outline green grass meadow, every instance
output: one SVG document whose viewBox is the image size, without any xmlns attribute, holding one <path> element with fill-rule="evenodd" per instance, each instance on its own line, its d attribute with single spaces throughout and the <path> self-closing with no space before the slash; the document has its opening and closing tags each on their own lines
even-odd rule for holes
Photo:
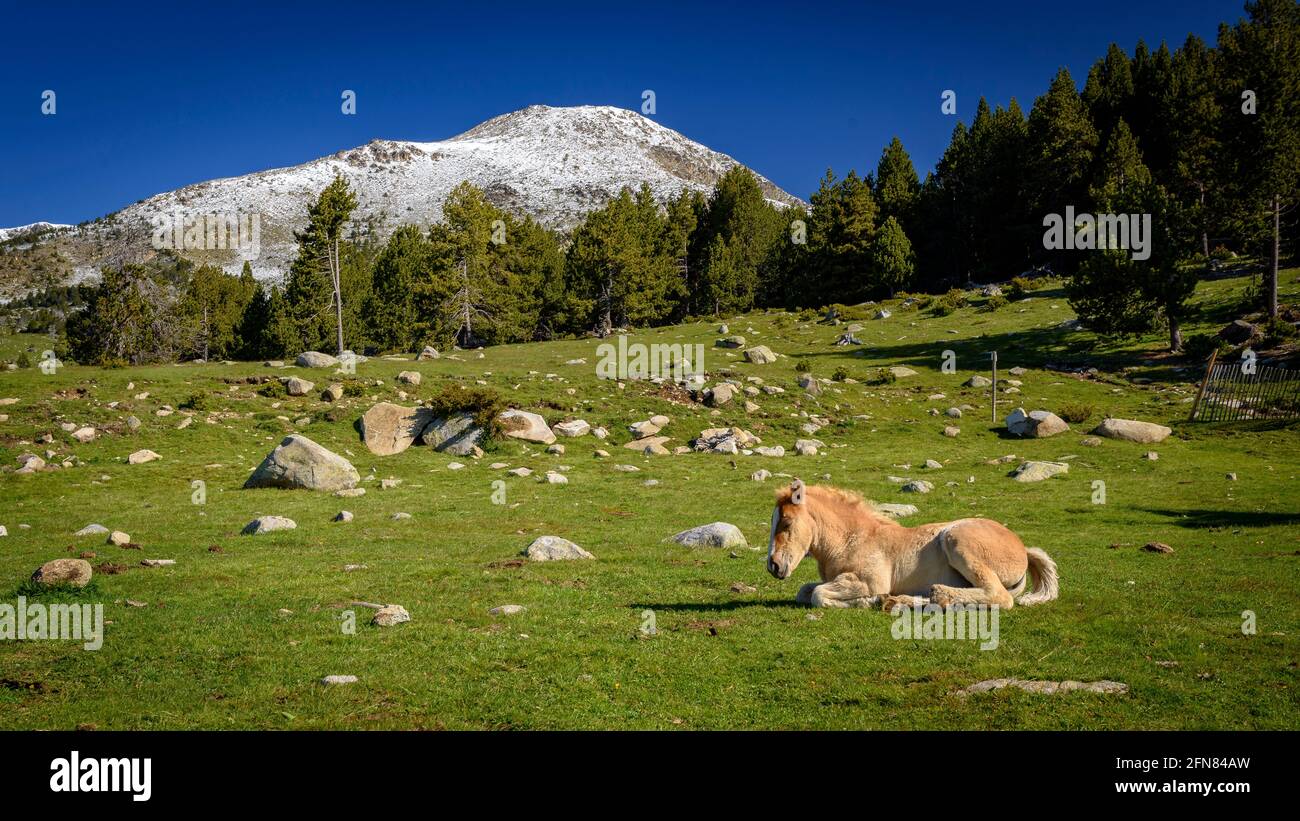
<svg viewBox="0 0 1300 821">
<path fill-rule="evenodd" d="M 652 383 L 597 380 L 597 339 L 504 346 L 421 363 L 372 359 L 358 367 L 358 379 L 384 381 L 331 405 L 318 399 L 332 372 L 221 363 L 114 369 L 67 366 L 48 376 L 34 368 L 0 373 L 0 397 L 16 397 L 0 430 L 0 602 L 15 603 L 24 582 L 45 561 L 92 551 L 124 572 L 98 573 L 86 601 L 104 604 L 104 647 L 92 652 L 71 641 L 0 641 L 0 729 L 102 729 L 1279 729 L 1300 727 L 1300 424 L 1209 426 L 1185 422 L 1203 365 L 1161 353 L 1161 336 L 1108 344 L 1058 325 L 1074 315 L 1058 287 L 990 312 L 975 304 L 943 318 L 891 304 L 892 318 L 862 321 L 861 348 L 832 345 L 843 329 L 773 311 L 726 319 L 731 331 L 785 356 L 766 366 L 714 347 L 717 321 L 635 331 L 629 342 L 706 345 L 706 368 L 783 387 L 747 415 L 742 396 L 720 411 L 677 403 Z M 781 583 L 763 569 L 773 491 L 788 479 L 750 480 L 762 468 L 921 508 L 905 525 L 982 515 L 1003 522 L 1058 561 L 1060 600 L 1001 613 L 998 649 L 982 651 L 974 641 L 894 640 L 888 613 L 868 610 L 810 610 L 792 601 L 799 585 L 817 577 L 811 559 Z M 577 417 L 610 429 L 610 439 L 563 439 L 564 456 L 514 440 L 495 443 L 481 460 L 449 457 L 419 446 L 382 458 L 362 446 L 353 424 L 379 398 L 410 405 L 452 380 L 474 386 L 478 380 L 551 423 Z M 241 488 L 252 469 L 290 432 L 299 432 L 351 460 L 364 477 L 365 496 Z M 1020 441 L 991 421 L 988 391 L 960 387 L 972 373 L 987 374 L 992 349 L 1003 368 L 1026 367 L 1020 395 L 999 395 L 1000 412 L 1091 405 L 1091 418 L 1055 438 Z M 660 413 L 671 416 L 669 447 L 686 443 L 707 427 L 738 425 L 787 450 L 785 458 L 696 454 L 651 457 L 625 449 L 627 425 Z M 1124 681 L 1127 695 L 956 694 L 964 686 L 996 677 Z M 1170 424 L 1176 433 L 1159 445 L 1079 441 L 1106 415 Z M 1202 284 L 1190 333 L 1218 330 L 1248 281 L 1227 279 Z M 749 551 L 690 549 L 663 540 L 680 530 L 715 521 L 734 522 L 750 541 Z M 594 561 L 535 563 L 519 560 L 530 541 L 547 533 L 571 539 L 597 556 Z M 223 380 L 266 375 L 302 375 L 318 385 L 309 397 L 274 399 Z M 1031 485 L 1006 478 L 1013 465 L 985 463 L 1003 455 L 1071 462 L 1069 474 Z M 798 359 L 824 379 L 841 366 L 855 379 L 808 398 L 796 383 Z M 829 446 L 819 457 L 794 456 L 793 443 L 811 413 L 832 421 L 814 435 Z M 18 454 L 50 450 L 81 465 L 15 476 Z M 402 604 L 412 622 L 377 628 L 355 600 Z M 137 551 L 71 535 L 92 521 L 129 533 Z M 239 535 L 249 520 L 269 513 L 293 518 L 298 529 L 253 537 Z M 905 364 L 919 375 L 880 386 L 865 383 L 876 367 Z M 0 339 L 0 359 L 33 346 L 35 360 L 47 340 L 19 336 Z M 184 411 L 156 416 L 199 394 L 208 406 L 182 431 Z M 80 445 L 59 427 L 62 422 L 95 425 L 100 438 Z M 890 475 L 932 480 L 929 495 L 902 494 Z M 1045 370 L 1047 362 L 1099 367 L 1094 379 Z M 955 422 L 928 411 L 965 403 L 977 408 Z M 1282 277 L 1283 301 L 1300 301 L 1296 269 Z M 158 462 L 128 466 L 127 455 L 145 447 L 162 454 Z M 538 471 L 525 479 L 488 467 L 498 461 Z M 424 374 L 418 389 L 396 383 L 401 369 Z M 322 687 L 329 674 L 358 675 L 353 685 Z M 567 465 L 567 486 L 537 479 Z M 941 372 L 945 349 L 956 353 L 957 373 Z M 520 615 L 489 615 L 501 604 L 525 605 Z M 172 567 L 141 568 L 145 558 L 175 559 Z M 1144 552 L 1151 540 L 1170 544 L 1173 554 Z M 1243 610 L 1255 613 L 1256 632 L 1243 634 Z M 505 480 L 506 505 L 493 503 L 496 480 Z M 192 500 L 195 479 L 206 483 L 206 503 Z M 654 613 L 656 635 L 641 632 L 646 610 Z M 1105 483 L 1105 504 L 1094 504 L 1095 479 Z M 356 514 L 352 523 L 330 522 L 342 508 Z M 347 611 L 356 612 L 356 632 L 344 631 Z M 145 423 L 133 433 L 124 421 L 132 413 Z"/>
</svg>

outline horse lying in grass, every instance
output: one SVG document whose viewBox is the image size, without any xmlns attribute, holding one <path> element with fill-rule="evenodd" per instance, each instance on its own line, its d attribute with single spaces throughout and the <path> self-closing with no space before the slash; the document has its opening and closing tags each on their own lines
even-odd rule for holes
<svg viewBox="0 0 1300 821">
<path fill-rule="evenodd" d="M 932 603 L 945 608 L 956 605 L 995 605 L 1003 608 L 1044 603 L 1058 598 L 1057 564 L 1040 548 L 1027 548 L 1016 534 L 993 520 L 974 518 L 906 527 L 875 511 L 858 495 L 830 487 L 807 487 L 797 478 L 788 489 L 779 490 L 771 521 L 767 568 L 778 580 L 789 578 L 806 555 L 811 554 L 817 563 L 822 582 L 802 585 L 796 600 L 819 607 L 873 607 L 916 606 Z M 1033 578 L 1033 592 L 1025 592 L 1030 574 Z"/>
</svg>

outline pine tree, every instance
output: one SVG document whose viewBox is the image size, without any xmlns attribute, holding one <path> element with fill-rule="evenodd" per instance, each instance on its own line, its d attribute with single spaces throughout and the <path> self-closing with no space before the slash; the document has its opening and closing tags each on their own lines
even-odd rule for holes
<svg viewBox="0 0 1300 821">
<path fill-rule="evenodd" d="M 1126 122 L 1121 118 L 1116 123 L 1104 148 L 1099 154 L 1094 180 L 1090 190 L 1091 199 L 1099 204 L 1115 200 L 1130 187 L 1148 185 L 1152 180 L 1152 176 L 1145 163 L 1136 141 Z"/>
<path fill-rule="evenodd" d="M 450 295 L 436 289 L 441 281 L 432 279 L 432 247 L 419 226 L 407 225 L 395 230 L 378 255 L 373 271 L 371 292 L 367 310 L 370 320 L 370 333 L 376 345 L 384 351 L 417 351 L 423 344 L 440 342 L 435 326 L 436 306 Z"/>
<path fill-rule="evenodd" d="M 1134 93 L 1134 82 L 1131 61 L 1124 50 L 1112 42 L 1108 47 L 1106 55 L 1093 64 L 1089 72 L 1081 97 L 1102 140 L 1107 139 L 1118 121 L 1128 112 Z"/>
<path fill-rule="evenodd" d="M 1086 203 L 1088 176 L 1098 144 L 1097 132 L 1067 70 L 1063 68 L 1057 73 L 1047 92 L 1036 100 L 1028 119 L 1028 141 L 1026 176 L 1027 198 L 1039 220 L 1050 214 L 1063 214 L 1067 205 L 1081 206 Z M 1067 267 L 1073 263 L 1068 257 L 1057 255 L 1056 263 Z"/>
<path fill-rule="evenodd" d="M 236 355 L 243 348 L 240 336 L 243 316 L 249 302 L 253 297 L 255 287 L 250 270 L 238 277 L 232 276 L 213 266 L 203 265 L 191 272 L 178 307 L 187 337 L 183 353 L 208 360 L 229 358 Z"/>
<path fill-rule="evenodd" d="M 871 189 L 871 184 L 852 171 L 839 181 L 829 168 L 817 192 L 812 195 L 808 229 L 809 252 L 812 258 L 811 293 L 803 304 L 827 304 L 837 302 L 858 302 L 880 285 L 872 277 L 871 247 L 876 228 L 877 207 Z"/>
<path fill-rule="evenodd" d="M 914 271 L 915 260 L 911 244 L 902 227 L 895 217 L 889 216 L 882 225 L 874 240 L 872 251 L 873 268 L 877 279 L 881 286 L 888 288 L 891 296 L 897 290 L 907 284 Z"/>
<path fill-rule="evenodd" d="M 1215 222 L 1211 211 L 1212 193 L 1219 161 L 1220 145 L 1219 132 L 1223 111 L 1215 97 L 1219 81 L 1215 53 L 1196 35 L 1189 35 L 1185 43 L 1173 56 L 1171 91 L 1173 96 L 1172 117 L 1165 125 L 1171 136 L 1171 189 L 1193 206 L 1192 219 L 1200 237 L 1200 250 L 1208 263 L 1210 253 L 1209 233 Z"/>
<path fill-rule="evenodd" d="M 605 337 L 616 327 L 659 321 L 670 315 L 677 299 L 684 295 L 684 285 L 678 273 L 672 235 L 647 186 L 643 185 L 635 198 L 626 188 L 602 208 L 589 213 L 585 221 L 574 233 L 566 259 L 566 276 L 576 315 L 585 316 L 598 336 Z"/>
<path fill-rule="evenodd" d="M 909 155 L 896 135 L 882 152 L 875 176 L 875 198 L 879 207 L 879 215 L 882 220 L 893 217 L 903 226 L 910 225 L 921 185 Z"/>
<path fill-rule="evenodd" d="M 744 311 L 752 308 L 759 290 L 759 280 L 771 263 L 770 256 L 785 229 L 785 221 L 779 211 L 767 201 L 757 180 L 751 172 L 742 166 L 734 166 L 719 179 L 709 199 L 706 212 L 700 222 L 700 237 L 696 247 L 705 250 L 705 261 L 696 286 L 704 296 L 704 308 L 711 312 Z M 715 273 L 710 264 L 711 260 L 719 260 L 722 266 Z M 718 248 L 725 248 L 725 259 Z"/>
<path fill-rule="evenodd" d="M 1219 29 L 1219 44 L 1223 65 L 1223 141 L 1229 161 L 1226 177 L 1249 223 L 1266 226 L 1268 267 L 1265 285 L 1267 313 L 1274 318 L 1278 311 L 1277 285 L 1281 254 L 1281 227 L 1283 215 L 1295 207 L 1300 176 L 1300 6 L 1293 0 L 1256 0 L 1245 5 L 1250 18 Z M 1256 113 L 1246 113 L 1246 96 L 1253 98 Z"/>
<path fill-rule="evenodd" d="M 1149 257 L 1138 261 L 1128 249 L 1090 250 L 1067 285 L 1067 292 L 1071 306 L 1088 328 L 1106 336 L 1125 336 L 1152 330 L 1161 319 L 1168 325 L 1171 352 L 1182 348 L 1181 326 L 1190 312 L 1186 302 L 1195 290 L 1197 274 L 1195 269 L 1181 263 L 1191 246 L 1185 208 L 1165 188 L 1149 180 L 1144 182 L 1129 182 L 1122 187 L 1107 186 L 1107 194 L 1099 203 L 1099 210 L 1117 214 L 1151 214 Z"/>
<path fill-rule="evenodd" d="M 75 361 L 90 365 L 124 364 L 135 365 L 174 361 L 192 335 L 192 329 L 178 308 L 178 296 L 175 288 L 160 274 L 141 265 L 127 265 L 120 268 L 103 268 L 98 286 L 91 291 L 85 307 L 69 316 L 66 327 L 70 351 Z"/>
<path fill-rule="evenodd" d="M 337 175 L 308 210 L 308 224 L 304 230 L 295 234 L 299 247 L 297 257 L 291 265 L 285 289 L 284 296 L 300 345 L 305 349 L 325 348 L 332 334 L 339 354 L 345 350 L 343 304 L 346 293 L 344 286 L 343 263 L 346 242 L 343 233 L 357 202 L 346 181 Z"/>
</svg>

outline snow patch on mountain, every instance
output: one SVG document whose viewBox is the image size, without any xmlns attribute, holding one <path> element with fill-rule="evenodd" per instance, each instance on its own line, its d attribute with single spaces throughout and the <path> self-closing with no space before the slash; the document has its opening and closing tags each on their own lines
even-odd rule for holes
<svg viewBox="0 0 1300 821">
<path fill-rule="evenodd" d="M 70 255 L 80 275 L 102 264 L 145 259 L 155 253 L 151 241 L 156 218 L 198 214 L 256 215 L 260 221 L 260 247 L 251 264 L 257 277 L 274 277 L 285 271 L 297 252 L 292 233 L 305 225 L 307 207 L 336 174 L 343 175 L 355 191 L 359 205 L 353 215 L 354 227 L 370 226 L 381 240 L 402 224 L 430 225 L 441 219 L 443 202 L 455 186 L 466 179 L 483 190 L 495 205 L 558 229 L 570 229 L 626 186 L 636 190 L 644 180 L 661 203 L 688 189 L 708 192 L 722 174 L 739 163 L 633 111 L 609 106 L 552 107 L 535 105 L 487 121 L 450 139 L 434 142 L 378 140 L 300 165 L 195 184 L 157 195 L 74 230 L 83 247 Z M 233 251 L 206 251 L 185 255 L 238 271 L 245 256 Z M 756 173 L 767 199 L 783 207 L 803 203 Z"/>
<path fill-rule="evenodd" d="M 73 227 L 65 224 L 58 224 L 41 221 L 26 225 L 7 228 L 0 228 L 0 242 L 4 242 L 14 237 L 25 234 L 35 234 L 57 229 L 63 229 Z"/>
</svg>

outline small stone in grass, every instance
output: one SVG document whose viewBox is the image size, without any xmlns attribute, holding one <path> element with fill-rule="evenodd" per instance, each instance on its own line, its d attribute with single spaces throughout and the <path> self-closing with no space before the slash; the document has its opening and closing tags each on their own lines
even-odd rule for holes
<svg viewBox="0 0 1300 821">
<path fill-rule="evenodd" d="M 385 627 L 407 622 L 411 620 L 410 615 L 406 609 L 400 605 L 389 604 L 376 611 L 371 623 L 376 626 Z"/>
<path fill-rule="evenodd" d="M 354 675 L 327 675 L 321 681 L 322 685 L 333 686 L 356 683 L 358 681 L 358 677 Z"/>
<path fill-rule="evenodd" d="M 492 615 L 512 615 L 524 612 L 527 609 L 523 606 L 515 604 L 507 604 L 491 608 L 488 612 Z"/>
<path fill-rule="evenodd" d="M 1172 547 L 1166 544 L 1158 542 L 1149 542 L 1143 546 L 1143 550 L 1150 552 L 1166 554 L 1173 553 L 1174 551 Z"/>
</svg>

